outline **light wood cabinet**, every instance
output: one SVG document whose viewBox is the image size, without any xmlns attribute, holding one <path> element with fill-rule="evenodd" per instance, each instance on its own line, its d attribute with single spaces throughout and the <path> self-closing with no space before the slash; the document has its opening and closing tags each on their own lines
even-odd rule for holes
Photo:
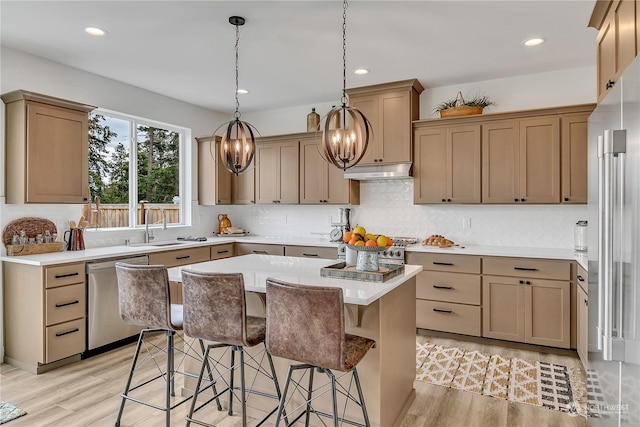
<svg viewBox="0 0 640 427">
<path fill-rule="evenodd" d="M 608 3 L 604 2 L 597 2 L 589 24 L 599 30 L 597 38 L 597 97 L 599 103 L 609 90 L 617 81 L 627 67 L 638 54 L 639 36 L 638 2 L 634 0 L 614 0 Z"/>
<path fill-rule="evenodd" d="M 348 89 L 349 104 L 362 112 L 372 125 L 373 135 L 364 157 L 359 164 L 368 165 L 407 163 L 412 161 L 412 121 L 419 119 L 419 97 L 424 89 L 418 80 L 413 79 L 405 81 Z"/>
<path fill-rule="evenodd" d="M 484 337 L 501 339 L 555 347 L 570 348 L 570 333 L 571 325 L 570 282 L 571 266 L 570 262 L 562 261 L 510 258 L 489 258 L 483 258 L 483 332 Z"/>
<path fill-rule="evenodd" d="M 207 261 L 209 261 L 211 256 L 210 248 L 206 245 L 201 247 L 197 247 L 150 253 L 149 256 L 149 265 L 163 265 L 168 268 L 184 265 Z"/>
<path fill-rule="evenodd" d="M 212 137 L 200 137 L 196 139 L 198 146 L 198 201 L 200 205 L 255 204 L 254 183 L 255 157 L 252 167 L 237 176 L 231 173 L 220 163 L 219 148 L 219 141 L 212 145 Z"/>
<path fill-rule="evenodd" d="M 481 258 L 476 256 L 452 255 L 409 252 L 407 256 L 407 263 L 422 265 L 424 270 L 416 276 L 416 327 L 427 329 L 476 336 L 481 336 L 481 278 L 480 273 Z"/>
<path fill-rule="evenodd" d="M 315 133 L 311 136 L 300 140 L 300 204 L 359 204 L 360 188 L 359 181 L 344 179 L 344 171 L 324 161 L 320 153 L 320 143 L 315 137 Z"/>
<path fill-rule="evenodd" d="M 299 202 L 299 137 L 280 136 L 272 138 L 263 138 L 262 142 L 257 144 L 256 153 L 255 185 L 256 203 L 263 204 L 281 203 L 294 204 Z"/>
<path fill-rule="evenodd" d="M 414 133 L 414 204 L 427 203 L 431 204 L 448 203 L 481 203 L 481 126 L 477 124 L 465 126 L 415 128 Z"/>
<path fill-rule="evenodd" d="M 561 202 L 567 204 L 587 204 L 587 169 L 588 147 L 588 114 L 580 114 L 578 115 L 571 115 L 561 116 Z"/>
<path fill-rule="evenodd" d="M 585 368 L 587 367 L 588 355 L 588 330 L 589 326 L 588 317 L 588 272 L 578 264 L 577 268 L 576 279 L 576 288 L 577 292 L 576 301 L 576 346 L 578 354 Z"/>
<path fill-rule="evenodd" d="M 482 182 L 483 189 L 482 198 L 483 203 L 560 203 L 560 141 L 558 117 L 541 117 L 520 120 L 490 123 L 483 127 L 482 146 L 483 177 Z"/>
<path fill-rule="evenodd" d="M 6 176 L 12 178 L 6 180 L 6 203 L 86 203 L 89 199 L 88 174 L 88 115 L 95 107 L 20 90 L 2 95 L 2 99 L 6 105 Z"/>
<path fill-rule="evenodd" d="M 301 257 L 315 258 L 332 259 L 337 259 L 338 254 L 337 247 L 326 247 L 306 246 L 302 246 L 286 245 L 284 248 L 284 253 L 286 256 Z"/>
<path fill-rule="evenodd" d="M 77 263 L 43 267 L 5 262 L 3 266 L 4 298 L 4 315 L 9 321 L 5 323 L 5 358 L 7 362 L 32 373 L 42 373 L 62 363 L 63 358 L 73 362 L 79 359 L 86 346 L 86 288 L 84 263 Z"/>
<path fill-rule="evenodd" d="M 234 256 L 234 243 L 226 243 L 228 244 L 214 245 L 210 247 L 210 260 L 214 260 L 226 258 Z"/>
<path fill-rule="evenodd" d="M 260 244 L 248 243 L 235 243 L 235 252 L 236 256 L 251 254 L 268 255 L 272 255 L 285 256 L 285 246 L 281 245 Z"/>
</svg>

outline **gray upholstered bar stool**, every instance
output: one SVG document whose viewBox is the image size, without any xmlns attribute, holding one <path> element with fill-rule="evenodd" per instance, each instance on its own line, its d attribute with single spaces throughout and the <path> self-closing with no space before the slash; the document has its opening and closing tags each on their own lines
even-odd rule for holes
<svg viewBox="0 0 640 427">
<path fill-rule="evenodd" d="M 126 401 L 140 403 L 165 412 L 165 426 L 170 427 L 170 411 L 188 400 L 193 396 L 182 397 L 172 402 L 172 396 L 175 396 L 175 374 L 190 375 L 178 370 L 185 358 L 198 356 L 198 360 L 204 359 L 204 343 L 199 339 L 200 348 L 199 353 L 191 347 L 191 343 L 185 339 L 186 351 L 181 351 L 182 357 L 176 368 L 175 359 L 175 352 L 180 350 L 174 346 L 174 338 L 177 331 L 182 330 L 183 322 L 183 306 L 179 304 L 171 304 L 169 282 L 166 268 L 162 265 L 134 265 L 122 263 L 116 263 L 120 317 L 127 323 L 146 327 L 140 333 L 136 349 L 116 420 L 115 425 L 119 427 Z M 129 394 L 134 391 L 149 385 L 160 379 L 165 381 L 165 396 L 163 404 L 143 400 Z M 152 340 L 159 333 L 166 334 L 166 345 L 162 346 Z M 166 358 L 166 369 L 163 370 L 157 358 Z M 147 365 L 156 366 L 150 375 L 148 369 L 144 370 Z M 136 371 L 136 384 L 132 385 Z M 222 409 L 218 400 L 218 409 Z M 149 394 L 146 387 L 144 394 Z M 142 352 L 144 356 L 139 360 Z"/>
<path fill-rule="evenodd" d="M 356 366 L 366 354 L 376 344 L 374 340 L 345 333 L 343 293 L 341 288 L 302 285 L 284 282 L 268 277 L 266 284 L 266 302 L 267 324 L 266 344 L 269 352 L 275 356 L 297 361 L 303 363 L 290 365 L 275 424 L 277 427 L 284 409 L 288 412 L 291 423 L 286 420 L 287 426 L 293 425 L 305 414 L 307 427 L 311 413 L 319 416 L 332 418 L 335 427 L 344 422 L 354 425 L 366 426 L 370 425 Z M 314 409 L 312 405 L 314 386 L 314 370 L 320 373 L 324 373 L 329 377 L 332 399 L 332 414 Z M 362 409 L 363 423 L 345 419 L 345 413 L 339 415 L 337 402 L 338 392 L 345 398 L 344 410 L 349 402 L 357 404 Z M 287 410 L 287 394 L 291 383 L 295 389 L 290 394 L 298 396 L 306 394 L 306 404 L 297 406 L 297 409 L 305 408 L 298 416 L 293 410 Z M 338 384 L 338 379 L 349 374 L 353 375 L 347 387 Z M 300 380 L 291 379 L 295 370 L 302 370 Z M 351 383 L 354 382 L 357 390 L 357 399 L 351 392 Z M 302 385 L 305 373 L 309 375 L 307 387 Z M 342 372 L 337 378 L 333 370 Z"/>
<path fill-rule="evenodd" d="M 245 349 L 264 343 L 266 324 L 264 317 L 247 316 L 244 282 L 242 273 L 206 273 L 182 269 L 184 316 L 184 331 L 188 336 L 214 342 L 207 346 L 187 420 L 187 427 L 192 422 L 206 426 L 211 425 L 193 418 L 195 413 L 209 403 L 212 398 L 196 407 L 198 394 L 208 387 L 202 386 L 202 382 L 213 384 L 218 380 L 221 384 L 226 383 L 226 388 L 215 394 L 215 398 L 229 391 L 229 399 L 228 414 L 232 415 L 234 397 L 241 401 L 243 426 L 247 426 L 246 402 L 247 394 L 255 394 L 275 400 L 273 409 L 255 425 L 258 427 L 277 411 L 281 394 L 271 355 L 264 350 L 269 366 L 269 372 L 261 366 L 260 357 L 249 354 Z M 245 367 L 251 368 L 255 374 L 252 384 L 259 373 L 273 381 L 274 394 L 245 387 Z M 237 352 L 239 356 L 240 384 L 240 397 L 235 397 L 234 373 L 236 369 L 235 357 Z M 211 373 L 205 378 L 206 363 L 210 363 L 211 371 L 219 373 L 218 378 L 213 378 Z M 227 348 L 215 358 L 210 354 L 212 349 Z M 223 360 L 230 349 L 230 364 L 226 366 Z M 228 381 L 223 376 L 228 370 L 229 376 Z"/>
</svg>

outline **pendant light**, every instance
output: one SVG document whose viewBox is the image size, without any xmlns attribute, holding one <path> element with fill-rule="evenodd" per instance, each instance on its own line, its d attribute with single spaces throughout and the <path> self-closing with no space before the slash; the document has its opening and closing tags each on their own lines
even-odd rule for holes
<svg viewBox="0 0 640 427">
<path fill-rule="evenodd" d="M 346 21 L 347 1 L 343 0 L 343 25 L 342 29 L 343 43 L 343 88 L 341 101 L 342 105 L 331 109 L 327 115 L 325 121 L 322 138 L 323 156 L 326 161 L 341 169 L 345 170 L 359 163 L 366 151 L 372 132 L 371 124 L 361 111 L 348 105 L 348 99 L 346 93 Z"/>
<path fill-rule="evenodd" d="M 218 127 L 214 133 L 214 135 L 222 128 L 226 129 L 220 140 L 220 156 L 221 162 L 228 171 L 236 175 L 236 176 L 245 171 L 251 165 L 255 152 L 255 134 L 259 134 L 255 127 L 248 122 L 240 120 L 238 89 L 238 60 L 239 26 L 245 25 L 245 19 L 238 16 L 230 16 L 229 23 L 235 26 L 236 30 L 235 49 L 235 93 L 236 107 L 233 120 Z"/>
</svg>

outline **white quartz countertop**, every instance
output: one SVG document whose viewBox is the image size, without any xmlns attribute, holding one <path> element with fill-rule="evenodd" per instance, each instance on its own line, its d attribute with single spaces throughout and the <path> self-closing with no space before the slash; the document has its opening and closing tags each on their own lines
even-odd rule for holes
<svg viewBox="0 0 640 427">
<path fill-rule="evenodd" d="M 163 246 L 163 244 L 177 242 L 154 242 L 150 244 L 139 243 L 127 246 L 123 245 L 86 249 L 82 251 L 67 251 L 35 255 L 19 256 L 1 256 L 0 260 L 8 262 L 40 266 L 97 260 L 100 259 L 119 258 L 143 254 L 202 246 L 208 246 L 233 242 L 282 245 L 303 246 L 337 247 L 337 243 L 315 237 L 279 237 L 246 235 L 248 236 L 208 237 L 207 241 L 199 242 L 182 242 L 178 244 Z M 575 252 L 570 249 L 521 247 L 468 245 L 445 248 L 433 247 L 419 244 L 406 247 L 407 252 L 421 252 L 446 253 L 463 255 L 496 256 L 572 260 L 577 261 L 583 268 L 587 269 L 587 258 L 586 253 Z"/>
<path fill-rule="evenodd" d="M 168 271 L 170 281 L 182 282 L 181 273 L 183 268 L 204 272 L 243 272 L 246 291 L 266 293 L 266 279 L 270 277 L 293 283 L 333 287 L 339 287 L 343 289 L 344 303 L 362 305 L 369 305 L 422 271 L 422 266 L 405 265 L 405 272 L 384 282 L 361 281 L 323 277 L 320 274 L 320 268 L 335 264 L 336 260 L 251 254 L 247 255 L 171 268 Z"/>
</svg>

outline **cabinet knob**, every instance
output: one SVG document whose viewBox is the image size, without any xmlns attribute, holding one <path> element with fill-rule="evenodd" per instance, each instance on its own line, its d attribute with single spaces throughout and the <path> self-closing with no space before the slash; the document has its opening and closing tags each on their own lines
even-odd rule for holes
<svg viewBox="0 0 640 427">
<path fill-rule="evenodd" d="M 446 198 L 445 200 L 443 197 L 442 202 L 446 202 Z"/>
<path fill-rule="evenodd" d="M 524 281 L 523 280 L 519 280 L 519 284 L 524 284 Z"/>
<path fill-rule="evenodd" d="M 531 285 L 531 282 L 530 281 L 526 281 L 525 284 L 527 285 Z"/>
<path fill-rule="evenodd" d="M 519 200 L 520 199 L 516 198 L 515 197 L 514 202 L 518 202 Z"/>
<path fill-rule="evenodd" d="M 568 202 L 569 200 L 568 196 L 567 198 L 566 196 L 564 199 L 565 202 Z"/>
<path fill-rule="evenodd" d="M 520 199 L 521 202 L 525 202 L 525 199 L 523 198 Z"/>
<path fill-rule="evenodd" d="M 606 84 L 606 89 L 610 89 L 611 88 L 615 85 L 615 81 L 611 80 L 609 80 Z"/>
<path fill-rule="evenodd" d="M 451 199 L 447 199 L 447 202 L 451 202 Z"/>
<path fill-rule="evenodd" d="M 584 299 L 584 302 L 585 306 L 588 306 L 588 300 L 586 299 Z"/>
</svg>

